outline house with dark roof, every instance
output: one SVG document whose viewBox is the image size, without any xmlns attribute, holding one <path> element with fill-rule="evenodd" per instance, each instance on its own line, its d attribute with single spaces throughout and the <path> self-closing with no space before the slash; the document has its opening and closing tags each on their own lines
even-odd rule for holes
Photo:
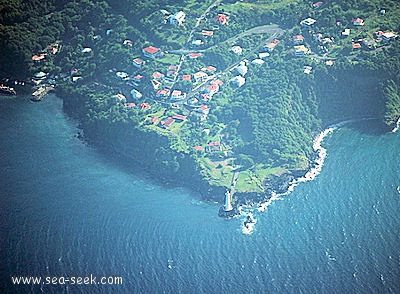
<svg viewBox="0 0 400 294">
<path fill-rule="evenodd" d="M 162 85 L 160 84 L 162 83 L 155 79 L 152 79 L 151 81 L 151 85 L 152 85 L 154 90 L 158 90 L 158 88 Z"/>
</svg>

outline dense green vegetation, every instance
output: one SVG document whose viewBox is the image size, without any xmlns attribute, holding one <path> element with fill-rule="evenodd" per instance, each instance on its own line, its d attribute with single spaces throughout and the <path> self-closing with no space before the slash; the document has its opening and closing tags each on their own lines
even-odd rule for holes
<svg viewBox="0 0 400 294">
<path fill-rule="evenodd" d="M 385 42 L 375 36 L 376 31 L 400 33 L 400 11 L 395 0 L 336 1 L 323 3 L 320 7 L 314 7 L 312 2 L 304 0 L 273 0 L 224 1 L 210 8 L 209 14 L 202 15 L 215 1 L 174 0 L 122 1 L 102 1 L 86 0 L 74 2 L 59 0 L 34 1 L 0 0 L 0 75 L 22 78 L 43 70 L 56 81 L 67 112 L 79 119 L 88 138 L 101 144 L 108 144 L 129 156 L 155 159 L 148 164 L 151 169 L 167 170 L 170 175 L 189 174 L 188 168 L 189 162 L 212 186 L 229 187 L 234 170 L 242 172 L 236 187 L 238 192 L 264 191 L 264 179 L 271 175 L 307 169 L 313 154 L 312 139 L 325 126 L 348 118 L 377 117 L 392 126 L 400 116 L 400 41 L 394 38 Z M 210 99 L 203 100 L 201 93 L 208 84 L 193 81 L 194 74 L 210 66 L 216 67 L 215 72 L 207 72 L 222 81 L 218 92 Z M 155 97 L 158 89 L 180 90 L 197 99 L 194 105 L 173 105 L 166 99 Z M 239 88 L 232 85 L 231 80 L 237 74 L 235 66 L 241 61 L 247 65 L 246 83 Z M 298 57 L 294 53 L 293 35 L 304 35 L 304 44 L 313 53 Z M 261 65 L 251 63 L 261 53 L 267 50 L 262 45 L 278 37 L 279 43 Z M 167 75 L 168 66 L 181 64 L 176 79 L 153 78 L 154 71 Z M 160 48 L 165 54 L 157 59 L 144 57 L 141 49 L 150 45 Z M 179 26 L 169 25 L 168 16 L 181 10 L 186 13 L 185 22 Z M 175 121 L 168 129 L 159 124 L 175 115 L 184 115 L 187 119 Z M 312 27 L 301 26 L 300 21 L 308 17 L 318 20 Z M 61 47 L 56 54 L 48 53 L 47 48 L 58 40 Z M 133 99 L 130 93 L 133 88 L 141 92 L 145 99 Z M 222 24 L 214 21 L 218 14 L 226 14 L 228 23 Z M 46 52 L 46 59 L 34 62 L 31 56 Z M 139 69 L 131 63 L 136 57 L 145 61 Z M 202 117 L 198 111 L 201 106 L 207 106 L 210 112 Z M 363 18 L 364 26 L 355 26 L 351 21 L 356 18 Z M 131 143 L 136 140 L 146 145 L 145 152 Z M 242 47 L 242 53 L 234 53 L 231 49 L 234 45 Z M 188 54 L 201 52 L 201 57 L 190 59 Z M 126 73 L 129 78 L 125 79 L 117 76 L 118 72 Z M 127 101 L 118 100 L 117 94 L 125 95 Z M 268 24 L 278 24 L 280 28 L 269 29 Z M 343 36 L 342 31 L 350 28 L 349 36 Z M 192 80 L 183 80 L 182 75 L 190 76 Z M 193 39 L 200 41 L 201 45 L 192 44 Z M 154 87 L 154 80 L 160 81 L 160 85 Z M 191 92 L 199 87 L 199 92 Z"/>
</svg>

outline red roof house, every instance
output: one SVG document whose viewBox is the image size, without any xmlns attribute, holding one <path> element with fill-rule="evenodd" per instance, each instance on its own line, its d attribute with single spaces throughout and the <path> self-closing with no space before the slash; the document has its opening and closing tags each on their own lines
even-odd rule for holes
<svg viewBox="0 0 400 294">
<path fill-rule="evenodd" d="M 161 98 L 165 98 L 169 96 L 170 94 L 170 90 L 168 89 L 160 89 L 162 90 L 158 90 L 156 94 L 157 97 Z"/>
<path fill-rule="evenodd" d="M 201 33 L 203 36 L 208 37 L 213 35 L 213 31 L 202 30 Z"/>
<path fill-rule="evenodd" d="M 140 75 L 137 75 L 133 77 L 133 80 L 137 83 L 139 83 L 143 80 L 144 76 Z"/>
<path fill-rule="evenodd" d="M 213 66 L 207 66 L 205 69 L 206 71 L 213 72 L 217 70 L 217 68 Z"/>
<path fill-rule="evenodd" d="M 146 103 L 144 102 L 140 104 L 140 109 L 142 110 L 151 109 L 151 107 L 149 103 Z"/>
<path fill-rule="evenodd" d="M 223 25 L 228 25 L 228 16 L 224 14 L 218 14 L 216 18 L 215 17 L 215 21 Z"/>
<path fill-rule="evenodd" d="M 160 49 L 152 46 L 148 46 L 148 47 L 142 49 L 143 54 L 147 57 L 153 58 L 157 57 L 161 55 L 161 53 Z"/>
<path fill-rule="evenodd" d="M 292 37 L 293 41 L 296 45 L 303 44 L 304 40 L 304 37 L 301 35 L 296 35 Z"/>
<path fill-rule="evenodd" d="M 219 85 L 217 84 L 212 84 L 208 86 L 207 87 L 205 91 L 205 92 L 211 96 L 218 92 L 219 90 Z"/>
<path fill-rule="evenodd" d="M 194 146 L 193 148 L 197 151 L 203 151 L 206 149 L 204 147 L 200 146 Z"/>
<path fill-rule="evenodd" d="M 176 120 L 171 117 L 168 117 L 165 121 L 161 121 L 161 123 L 160 123 L 162 127 L 165 127 L 163 128 L 168 129 L 175 121 Z"/>
<path fill-rule="evenodd" d="M 364 23 L 363 19 L 359 18 L 355 18 L 357 19 L 353 19 L 352 22 L 354 26 L 363 26 L 364 24 Z"/>
<path fill-rule="evenodd" d="M 223 83 L 223 81 L 219 79 L 216 80 L 211 82 L 213 84 L 222 85 Z"/>
<path fill-rule="evenodd" d="M 320 8 L 323 4 L 324 3 L 320 1 L 313 4 L 314 9 L 315 8 Z"/>
<path fill-rule="evenodd" d="M 144 61 L 138 58 L 135 58 L 132 63 L 133 63 L 134 66 L 138 68 L 141 68 L 143 66 L 144 62 Z"/>
<path fill-rule="evenodd" d="M 199 57 L 203 55 L 202 53 L 190 53 L 189 56 L 190 59 L 194 59 Z"/>
<path fill-rule="evenodd" d="M 157 71 L 155 72 L 154 72 L 152 76 L 153 76 L 154 79 L 160 79 L 164 77 L 164 74 L 161 73 Z"/>
<path fill-rule="evenodd" d="M 172 119 L 173 117 L 173 119 L 182 121 L 186 120 L 187 117 L 183 115 L 178 114 L 174 114 L 176 115 L 173 115 Z"/>
</svg>

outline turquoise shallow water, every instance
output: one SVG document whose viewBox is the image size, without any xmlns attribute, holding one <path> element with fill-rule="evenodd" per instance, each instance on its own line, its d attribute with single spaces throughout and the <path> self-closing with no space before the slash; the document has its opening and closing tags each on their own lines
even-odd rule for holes
<svg viewBox="0 0 400 294">
<path fill-rule="evenodd" d="M 74 136 L 77 132 L 76 123 L 63 114 L 61 101 L 54 96 L 49 96 L 41 103 L 32 103 L 25 97 L 0 99 L 1 237 L 1 287 L 10 293 L 246 293 L 400 293 L 400 222 L 398 215 L 400 204 L 400 180 L 399 133 L 382 134 L 376 121 L 365 121 L 347 125 L 328 135 L 323 142 L 328 154 L 322 171 L 314 181 L 302 183 L 291 193 L 272 203 L 264 213 L 254 212 L 257 222 L 253 235 L 243 235 L 241 229 L 242 217 L 227 221 L 217 217 L 219 205 L 201 201 L 199 196 L 184 188 L 166 188 L 156 184 L 140 172 L 118 164 L 112 155 L 106 156 L 85 145 Z M 123 285 L 103 286 L 97 285 L 13 286 L 9 277 L 26 275 L 41 276 L 85 276 L 89 274 L 100 276 L 118 275 L 123 277 Z"/>
</svg>

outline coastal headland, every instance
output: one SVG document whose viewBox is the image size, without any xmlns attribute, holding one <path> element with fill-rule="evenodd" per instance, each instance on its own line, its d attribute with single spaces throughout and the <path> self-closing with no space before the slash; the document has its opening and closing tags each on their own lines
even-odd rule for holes
<svg viewBox="0 0 400 294">
<path fill-rule="evenodd" d="M 398 126 L 400 115 L 400 96 L 399 75 L 400 53 L 398 8 L 395 1 L 386 2 L 385 7 L 375 10 L 366 5 L 355 5 L 345 13 L 346 1 L 308 3 L 300 0 L 288 5 L 284 0 L 271 3 L 264 1 L 213 1 L 180 3 L 162 5 L 156 0 L 144 3 L 126 0 L 116 3 L 109 1 L 96 2 L 89 0 L 82 3 L 58 3 L 26 8 L 22 1 L 14 1 L 13 12 L 4 15 L 5 31 L 9 32 L 1 46 L 5 48 L 1 63 L 10 65 L 1 68 L 0 74 L 11 79 L 31 77 L 37 87 L 33 96 L 43 99 L 48 90 L 55 88 L 57 95 L 63 99 L 65 112 L 79 120 L 85 139 L 100 148 L 132 162 L 132 169 L 142 169 L 163 183 L 189 186 L 205 198 L 223 203 L 226 191 L 230 191 L 233 205 L 259 205 L 285 193 L 300 181 L 313 179 L 321 170 L 326 153 L 320 142 L 334 129 L 327 126 L 339 121 L 369 117 L 383 120 L 390 126 Z M 15 30 L 31 32 L 25 40 L 15 34 Z M 33 17 L 28 17 L 25 10 L 31 10 Z M 40 23 L 40 30 L 29 30 Z M 35 34 L 46 36 L 37 39 Z"/>
</svg>

